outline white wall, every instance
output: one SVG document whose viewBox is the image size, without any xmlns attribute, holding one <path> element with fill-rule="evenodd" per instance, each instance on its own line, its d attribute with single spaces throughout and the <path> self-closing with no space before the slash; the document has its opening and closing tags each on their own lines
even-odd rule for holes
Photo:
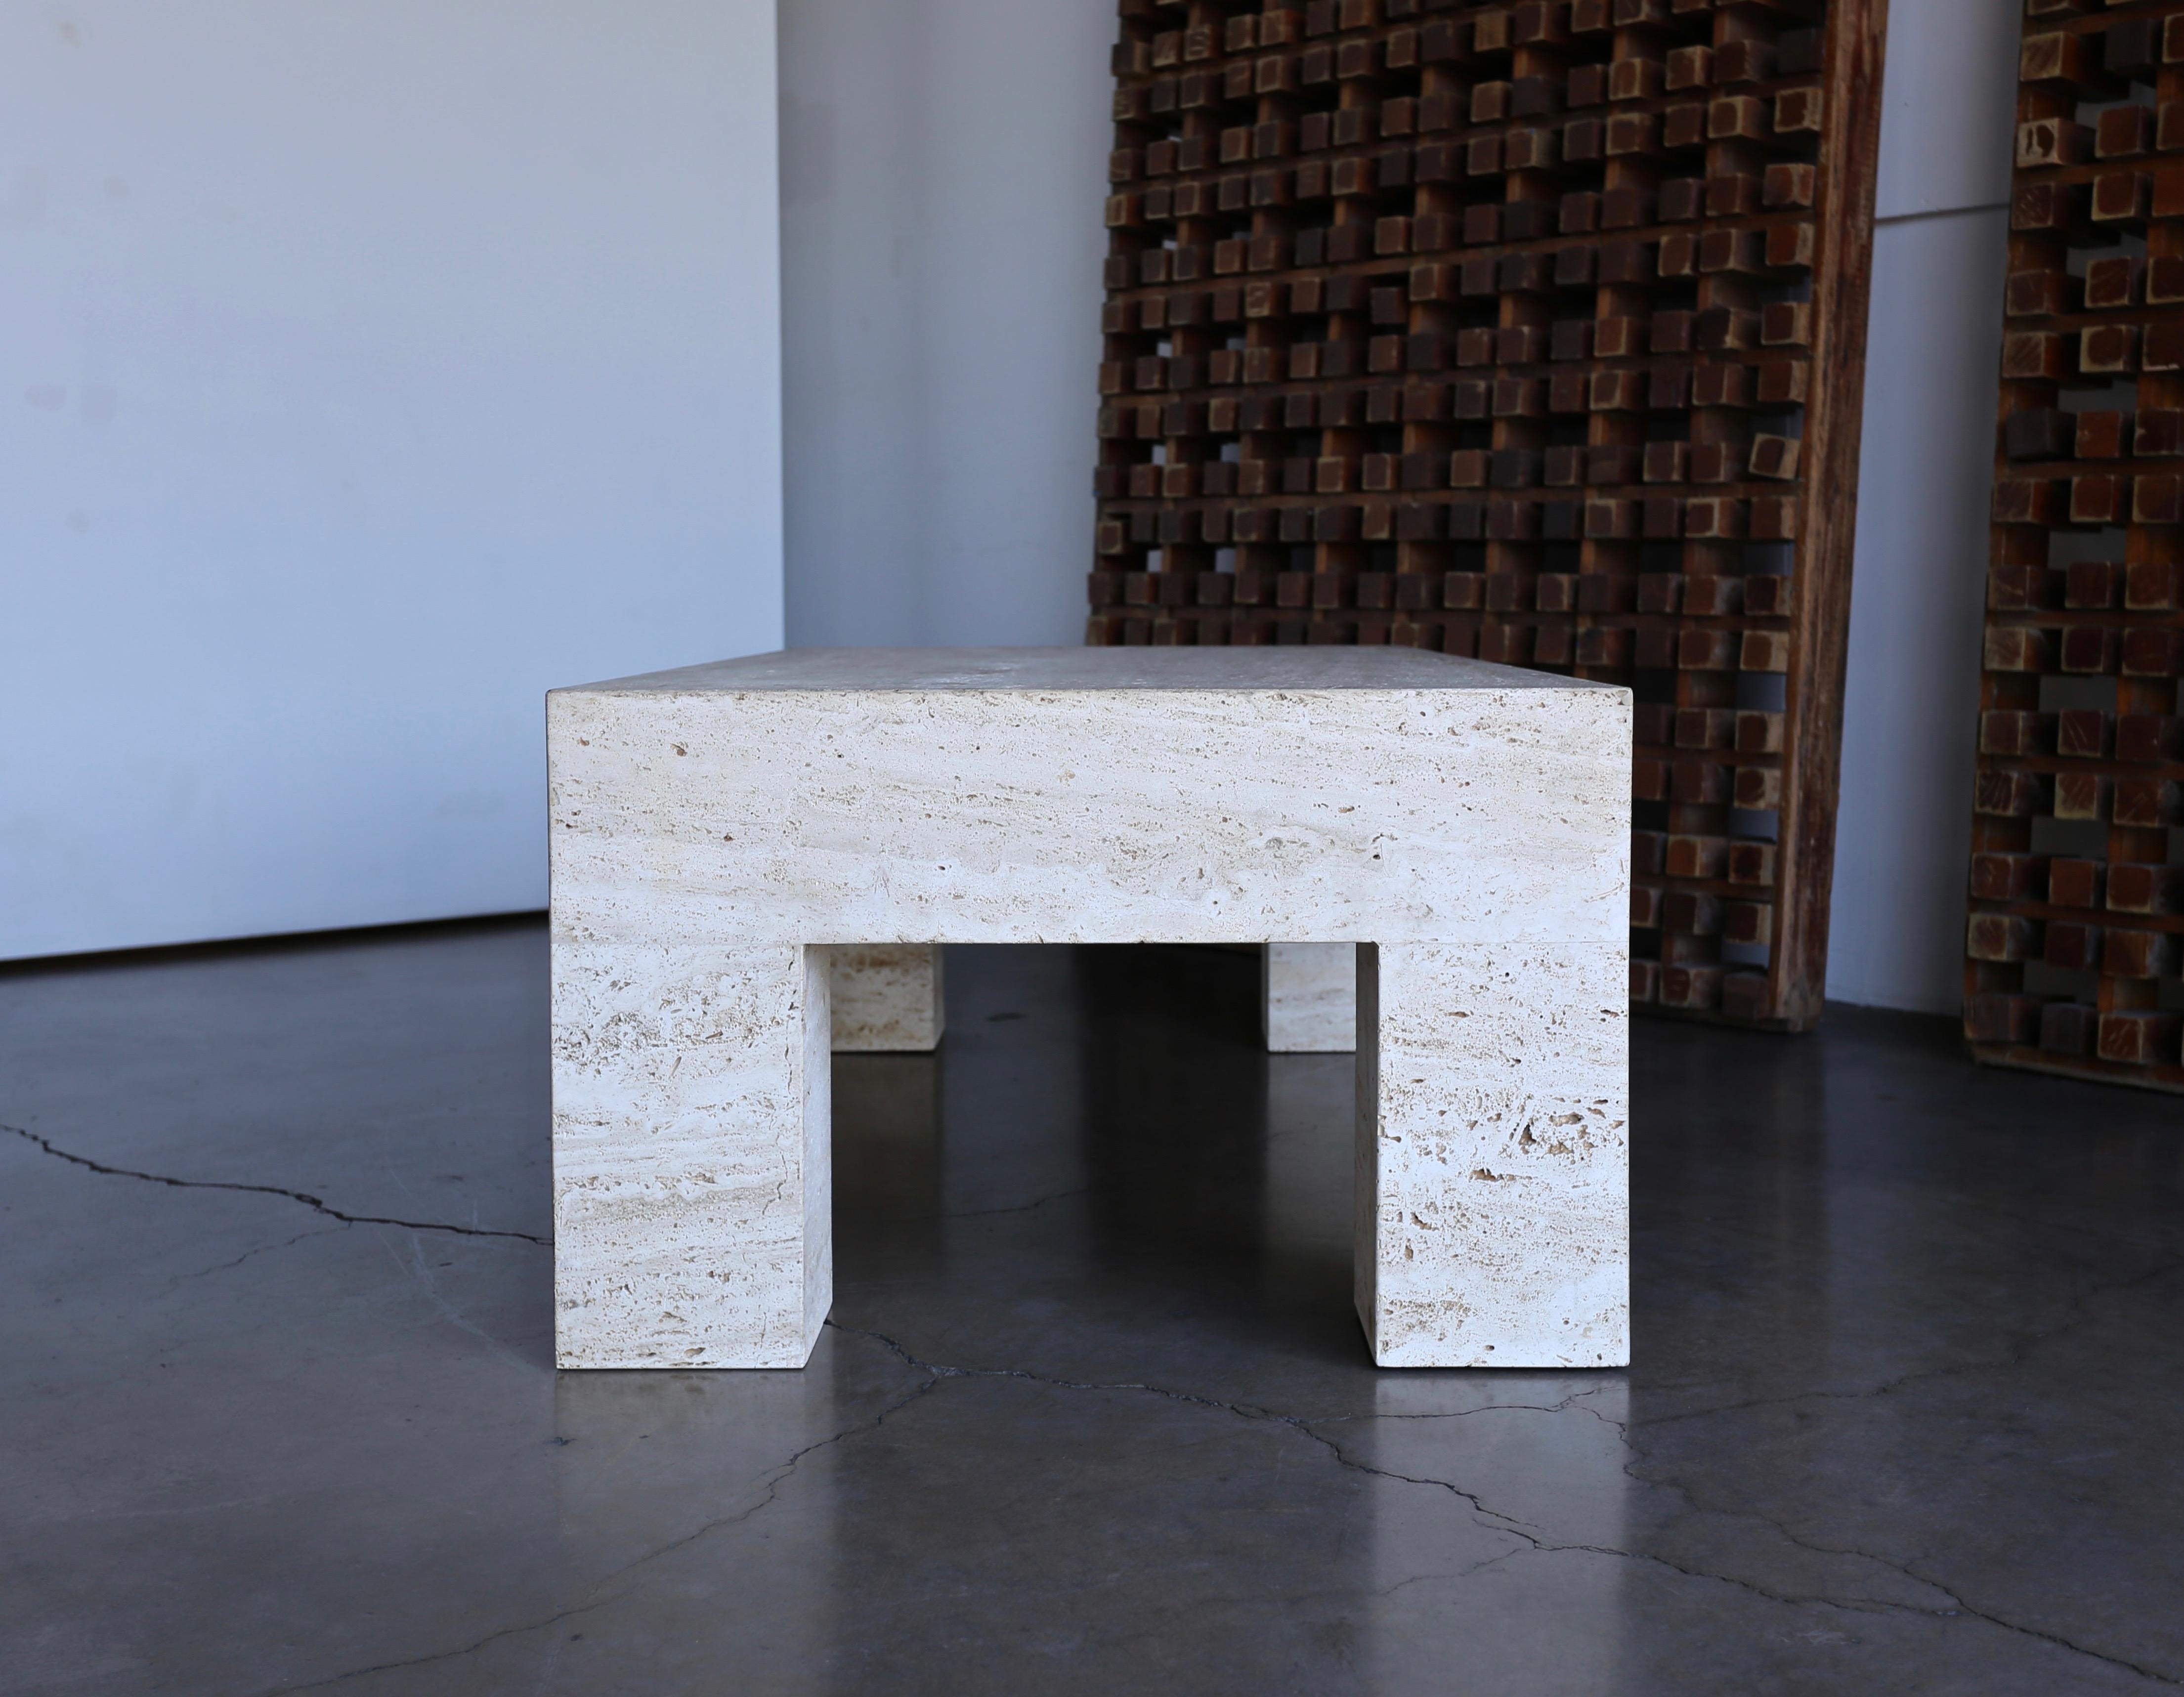
<svg viewBox="0 0 2184 1697">
<path fill-rule="evenodd" d="M 1082 572 L 1088 559 L 1097 307 L 1112 0 L 782 0 L 789 635 L 797 643 L 1026 643 L 1081 641 Z M 1990 454 L 2019 14 L 1991 0 L 1920 0 L 1894 7 L 1889 56 L 1829 993 L 1842 999 L 1942 1012 L 1958 1006 Z"/>
<path fill-rule="evenodd" d="M 781 0 L 788 636 L 796 644 L 1081 643 L 1084 626 L 1084 573 L 1089 569 L 1106 160 L 1112 140 L 1109 48 L 1117 31 L 1112 0 Z"/>
<path fill-rule="evenodd" d="M 2020 14 L 1991 0 L 1921 0 L 1892 8 L 1886 66 L 1828 991 L 1836 999 L 1953 1015 L 1960 1005 L 1980 655 Z"/>
<path fill-rule="evenodd" d="M 185 6 L 78 0 L 0 8 L 0 957 L 535 908 L 544 901 L 542 692 L 550 686 L 777 646 L 781 634 L 776 48 L 772 0 L 193 0 Z"/>
</svg>

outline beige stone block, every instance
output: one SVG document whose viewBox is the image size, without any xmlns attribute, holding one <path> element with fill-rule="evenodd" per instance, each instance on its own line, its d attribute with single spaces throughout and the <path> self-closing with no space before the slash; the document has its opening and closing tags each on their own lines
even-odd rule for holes
<svg viewBox="0 0 2184 1697">
<path fill-rule="evenodd" d="M 824 950 L 794 945 L 651 944 L 555 938 L 552 950 L 556 1349 L 562 1364 L 603 1367 L 802 1366 L 831 1303 L 830 1070 Z"/>
<path fill-rule="evenodd" d="M 1267 1049 L 1274 1053 L 1350 1052 L 1357 1047 L 1356 961 L 1354 944 L 1275 942 L 1264 944 L 1262 955 L 1262 1031 Z"/>
<path fill-rule="evenodd" d="M 1362 944 L 1357 953 L 1357 1305 L 1381 1366 L 1600 1367 L 1629 1362 L 1627 952 L 1624 944 L 1594 942 L 1472 946 Z"/>
<path fill-rule="evenodd" d="M 1403 649 L 838 651 L 772 655 L 558 692 L 550 696 L 558 1355 L 563 1366 L 790 1366 L 805 1358 L 831 1299 L 827 1109 L 831 951 L 972 942 L 1359 943 L 1361 1110 L 1359 1311 L 1384 1365 L 1544 1366 L 1613 1362 L 1627 1353 L 1621 980 L 1627 932 L 1630 698 L 1620 689 Z"/>
<path fill-rule="evenodd" d="M 830 950 L 831 1043 L 835 1053 L 929 1052 L 938 1046 L 945 1027 L 942 949 L 925 943 L 878 945 L 837 945 Z"/>
</svg>

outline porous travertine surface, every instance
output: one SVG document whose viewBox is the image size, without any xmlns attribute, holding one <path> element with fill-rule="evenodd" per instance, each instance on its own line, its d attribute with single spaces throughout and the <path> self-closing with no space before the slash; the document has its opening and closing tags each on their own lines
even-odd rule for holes
<svg viewBox="0 0 2184 1697">
<path fill-rule="evenodd" d="M 811 648 L 786 650 L 655 672 L 582 687 L 582 691 L 652 693 L 727 688 L 800 690 L 1354 689 L 1477 687 L 1598 690 L 1608 687 L 1541 672 L 1405 648 L 1368 648 L 1342 654 L 1322 648 Z"/>
<path fill-rule="evenodd" d="M 1356 963 L 1354 944 L 1269 942 L 1263 947 L 1262 967 L 1262 1028 L 1267 1049 L 1273 1053 L 1352 1052 L 1357 1042 Z"/>
<path fill-rule="evenodd" d="M 1312 942 L 1379 944 L 1372 1013 L 1359 1006 L 1359 1063 L 1375 1084 L 1369 1255 L 1361 1225 L 1361 1305 L 1378 1356 L 1390 1364 L 1544 1366 L 1622 1357 L 1625 1145 L 1621 995 L 1596 995 L 1594 980 L 1619 970 L 1627 944 L 1630 696 L 1623 690 L 1407 650 L 818 650 L 754 658 L 553 693 L 549 698 L 555 1011 L 557 1305 L 563 1366 L 800 1365 L 828 1304 L 826 948 L 957 942 Z"/>
<path fill-rule="evenodd" d="M 944 1031 L 944 992 L 942 952 L 936 945 L 900 944 L 836 945 L 828 951 L 832 1049 L 838 1053 L 928 1052 L 937 1047 Z"/>
<path fill-rule="evenodd" d="M 1627 954 L 1624 943 L 1365 946 L 1358 950 L 1359 1017 L 1355 1254 L 1358 1309 L 1378 1363 L 1386 1366 L 1598 1367 L 1626 1365 L 1629 1358 Z"/>
</svg>

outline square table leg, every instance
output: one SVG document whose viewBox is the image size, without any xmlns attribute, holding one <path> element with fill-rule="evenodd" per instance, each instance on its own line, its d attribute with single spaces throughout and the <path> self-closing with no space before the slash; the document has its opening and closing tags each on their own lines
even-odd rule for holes
<svg viewBox="0 0 2184 1697">
<path fill-rule="evenodd" d="M 1270 942 L 1262 947 L 1262 1029 L 1267 1049 L 1273 1053 L 1351 1052 L 1356 1047 L 1355 944 Z"/>
<path fill-rule="evenodd" d="M 557 1361 L 562 1367 L 802 1367 L 832 1301 L 829 1022 L 827 949 L 800 947 L 663 947 L 555 939 L 553 946 L 554 1160 Z"/>
<path fill-rule="evenodd" d="M 830 970 L 832 1047 L 836 1053 L 929 1052 L 937 1048 L 945 1028 L 943 949 L 937 944 L 889 943 L 833 947 Z"/>
<path fill-rule="evenodd" d="M 1620 943 L 1359 946 L 1355 1296 L 1375 1360 L 1383 1366 L 1608 1367 L 1629 1363 L 1627 952 Z"/>
</svg>

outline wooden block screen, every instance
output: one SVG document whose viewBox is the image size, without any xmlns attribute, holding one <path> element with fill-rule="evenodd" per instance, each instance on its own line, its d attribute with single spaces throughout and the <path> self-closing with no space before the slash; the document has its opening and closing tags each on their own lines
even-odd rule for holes
<svg viewBox="0 0 2184 1697">
<path fill-rule="evenodd" d="M 2098 11 L 2033 0 L 2022 45 L 1979 744 L 1967 972 L 1967 1031 L 1981 1059 L 2181 1089 L 2180 945 L 2184 940 L 2184 731 L 2177 698 L 2184 648 L 2184 4 Z"/>
<path fill-rule="evenodd" d="M 1529 0 L 1516 6 L 1420 0 L 1123 1 L 1117 69 L 1091 643 L 1400 643 L 1632 685 L 1638 698 L 1632 997 L 1640 1005 L 1799 1029 L 1819 1015 L 1825 963 L 1880 82 L 1880 0 Z"/>
</svg>

